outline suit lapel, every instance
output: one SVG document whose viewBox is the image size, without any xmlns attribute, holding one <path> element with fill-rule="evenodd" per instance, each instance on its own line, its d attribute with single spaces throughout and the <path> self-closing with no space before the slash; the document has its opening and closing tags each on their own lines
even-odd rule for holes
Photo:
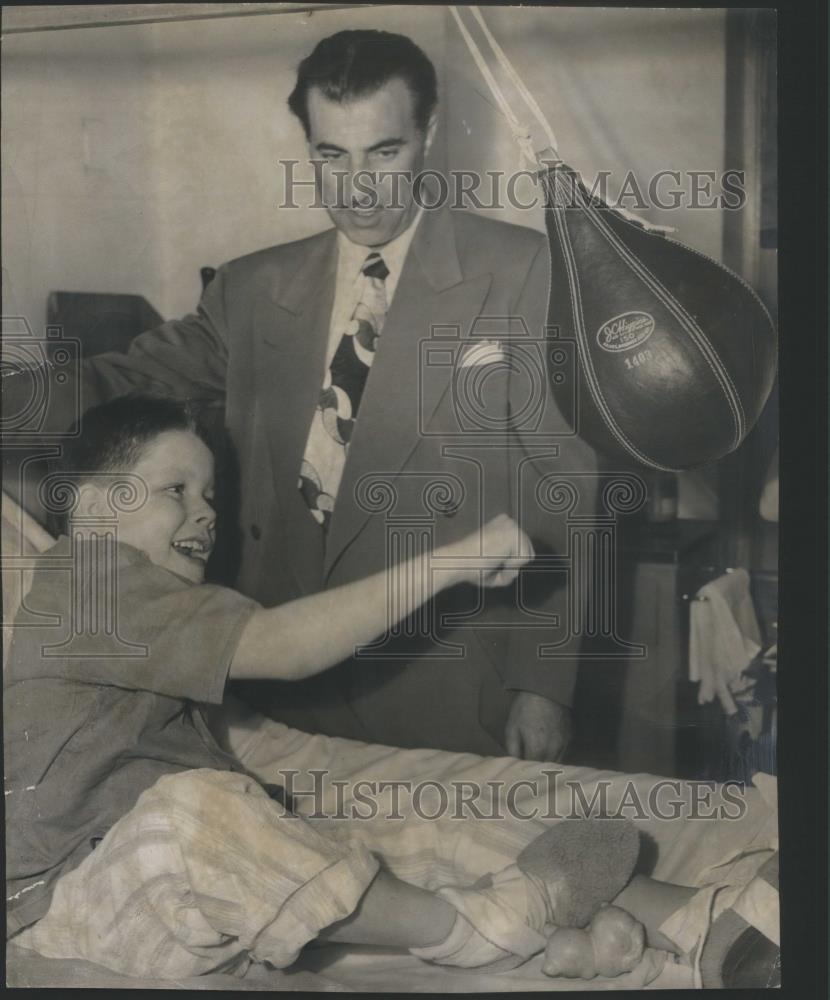
<svg viewBox="0 0 830 1000">
<path fill-rule="evenodd" d="M 308 565 L 309 547 L 305 544 L 306 532 L 295 530 L 290 512 L 297 509 L 298 499 L 297 481 L 309 429 L 322 382 L 334 293 L 337 260 L 335 231 L 331 230 L 309 243 L 306 253 L 297 255 L 295 264 L 269 296 L 263 296 L 256 305 L 254 322 L 256 335 L 259 339 L 258 399 L 271 458 L 275 493 L 283 519 L 287 559 L 304 592 L 318 589 L 320 566 Z M 309 512 L 308 525 L 310 532 L 320 532 Z"/>
<path fill-rule="evenodd" d="M 326 577 L 344 550 L 364 525 L 370 514 L 357 498 L 361 480 L 369 474 L 395 474 L 402 468 L 422 437 L 422 432 L 450 385 L 453 373 L 452 364 L 425 367 L 423 361 L 424 348 L 435 328 L 458 329 L 461 337 L 467 337 L 472 318 L 478 314 L 491 284 L 491 274 L 480 274 L 464 279 L 459 261 L 452 218 L 448 210 L 426 211 L 413 240 L 384 327 L 381 341 L 363 396 L 329 532 L 324 569 Z"/>
</svg>

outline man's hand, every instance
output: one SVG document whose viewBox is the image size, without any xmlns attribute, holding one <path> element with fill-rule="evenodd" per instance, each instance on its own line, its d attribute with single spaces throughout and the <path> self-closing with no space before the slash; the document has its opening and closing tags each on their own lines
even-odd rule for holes
<svg viewBox="0 0 830 1000">
<path fill-rule="evenodd" d="M 553 762 L 561 759 L 571 738 L 571 716 L 569 708 L 533 692 L 519 691 L 516 695 L 507 720 L 505 739 L 508 754 L 517 758 Z"/>
</svg>

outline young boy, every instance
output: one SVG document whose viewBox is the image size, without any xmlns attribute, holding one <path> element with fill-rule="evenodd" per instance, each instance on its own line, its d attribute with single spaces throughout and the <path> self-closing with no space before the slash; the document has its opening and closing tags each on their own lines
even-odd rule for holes
<svg viewBox="0 0 830 1000">
<path fill-rule="evenodd" d="M 434 551 L 432 576 L 421 558 L 360 581 L 267 610 L 234 591 L 202 583 L 214 538 L 213 457 L 184 404 L 138 395 L 90 409 L 63 462 L 76 492 L 69 532 L 43 557 L 19 621 L 8 665 L 5 709 L 8 931 L 18 944 L 51 958 L 82 958 L 130 975 L 180 977 L 245 967 L 254 960 L 285 968 L 314 938 L 403 947 L 430 961 L 465 966 L 517 963 L 544 949 L 552 927 L 581 927 L 628 883 L 637 852 L 636 833 L 624 823 L 548 832 L 517 846 L 518 861 L 471 886 L 463 881 L 430 891 L 392 876 L 352 829 L 342 836 L 284 810 L 237 760 L 221 749 L 204 722 L 203 706 L 221 704 L 227 680 L 238 678 L 296 680 L 329 668 L 392 625 L 386 605 L 390 573 L 429 580 L 429 593 L 463 582 L 508 583 L 532 554 L 530 544 L 514 521 L 502 515 L 485 526 L 476 542 L 481 555 L 470 568 L 471 539 Z M 591 925 L 591 966 L 611 975 L 630 969 L 642 953 L 644 928 L 612 907 Z M 645 922 L 650 942 L 672 949 L 658 927 L 694 895 L 694 890 L 635 879 L 618 899 Z M 583 862 L 584 842 L 613 861 L 598 887 L 563 869 L 563 856 Z M 399 587 L 398 621 L 415 610 L 424 593 Z M 106 538 L 118 508 L 116 545 Z M 464 851 L 464 827 L 457 827 L 456 853 Z M 550 971 L 570 967 L 556 959 Z"/>
</svg>

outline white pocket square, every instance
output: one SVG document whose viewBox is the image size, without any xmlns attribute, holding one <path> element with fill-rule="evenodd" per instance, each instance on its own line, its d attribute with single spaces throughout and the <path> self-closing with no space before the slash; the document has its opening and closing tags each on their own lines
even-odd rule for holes
<svg viewBox="0 0 830 1000">
<path fill-rule="evenodd" d="M 500 341 L 482 340 L 474 343 L 466 348 L 460 360 L 459 367 L 464 368 L 491 364 L 502 360 L 507 356 Z"/>
</svg>

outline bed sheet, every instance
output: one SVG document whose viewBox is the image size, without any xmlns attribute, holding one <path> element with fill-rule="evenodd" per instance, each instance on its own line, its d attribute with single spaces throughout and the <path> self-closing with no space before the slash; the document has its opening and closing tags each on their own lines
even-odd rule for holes
<svg viewBox="0 0 830 1000">
<path fill-rule="evenodd" d="M 516 809 L 529 813 L 535 805 L 544 814 L 550 793 L 565 798 L 557 812 L 568 813 L 577 786 L 589 803 L 595 795 L 605 794 L 609 813 L 623 806 L 640 830 L 646 847 L 648 873 L 663 880 L 697 887 L 727 877 L 747 882 L 778 846 L 776 779 L 757 774 L 755 784 L 738 796 L 736 790 L 707 783 L 677 782 L 647 774 L 630 774 L 564 765 L 550 765 L 508 758 L 484 758 L 429 749 L 407 750 L 303 733 L 262 717 L 237 700 L 229 699 L 212 725 L 219 738 L 263 782 L 282 782 L 281 771 L 293 770 L 302 775 L 313 769 L 328 771 L 341 782 L 408 779 L 414 781 L 485 783 L 499 781 L 517 786 Z M 682 989 L 694 986 L 691 968 L 671 955 L 648 948 L 640 965 L 626 976 L 581 982 L 547 977 L 541 971 L 542 955 L 509 972 L 488 973 L 428 965 L 404 953 L 365 947 L 330 945 L 307 949 L 297 966 L 353 990 L 364 992 L 493 992 L 624 989 Z M 658 801 L 664 815 L 670 799 L 684 803 L 691 815 L 696 800 L 700 818 L 684 815 L 672 820 L 637 813 L 657 786 L 670 795 Z M 333 789 L 322 788 L 323 809 L 336 809 Z M 703 817 L 718 810 L 735 817 L 714 821 Z M 307 811 L 320 808 L 320 800 L 305 804 Z"/>
<path fill-rule="evenodd" d="M 19 986 L 300 991 L 304 992 L 433 993 L 524 992 L 569 990 L 684 989 L 693 987 L 692 969 L 672 956 L 648 948 L 640 965 L 629 974 L 610 980 L 579 981 L 549 978 L 541 972 L 542 956 L 537 956 L 517 969 L 496 973 L 440 967 L 424 963 L 405 952 L 365 947 L 334 945 L 307 948 L 296 965 L 285 971 L 253 966 L 243 979 L 221 974 L 179 981 L 132 980 L 87 963 L 47 960 L 12 945 L 7 949 L 7 986 Z M 331 771 L 339 780 L 411 780 L 525 783 L 516 797 L 516 808 L 528 812 L 535 806 L 544 807 L 552 784 L 545 772 L 556 771 L 555 791 L 559 795 L 566 782 L 578 784 L 588 801 L 604 784 L 610 810 L 624 802 L 647 801 L 649 790 L 663 779 L 654 776 L 521 761 L 511 758 L 483 758 L 428 749 L 406 750 L 303 733 L 262 717 L 231 697 L 212 724 L 221 742 L 235 753 L 262 782 L 280 783 L 284 769 L 307 774 L 311 768 Z M 695 886 L 742 866 L 747 880 L 777 846 L 777 813 L 774 779 L 756 776 L 760 788 L 747 788 L 742 817 L 718 823 L 686 818 L 668 820 L 632 817 L 652 849 L 650 870 L 654 877 Z M 711 798 L 712 807 L 733 801 L 718 787 Z M 687 783 L 681 783 L 681 794 L 691 793 Z M 320 807 L 317 802 L 308 804 L 305 811 Z"/>
<path fill-rule="evenodd" d="M 537 956 L 518 968 L 509 972 L 489 973 L 483 971 L 436 966 L 422 962 L 407 954 L 381 949 L 338 946 L 308 950 L 302 961 L 302 970 L 321 975 L 353 991 L 388 993 L 472 993 L 655 989 L 685 989 L 693 987 L 693 976 L 689 967 L 676 962 L 666 953 L 648 949 L 640 965 L 630 973 L 613 979 L 574 980 L 548 977 L 541 971 L 542 955 Z"/>
</svg>

